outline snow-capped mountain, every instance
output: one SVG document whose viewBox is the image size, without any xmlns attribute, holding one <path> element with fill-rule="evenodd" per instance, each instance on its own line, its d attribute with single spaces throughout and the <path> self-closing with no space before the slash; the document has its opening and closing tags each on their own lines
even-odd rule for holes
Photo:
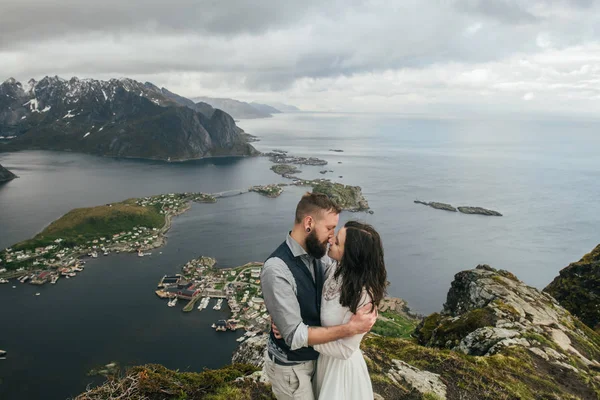
<svg viewBox="0 0 600 400">
<path fill-rule="evenodd" d="M 251 155 L 256 153 L 253 147 L 246 143 L 241 129 L 236 126 L 231 116 L 220 110 L 215 110 L 204 104 L 195 104 L 190 100 L 170 92 L 164 88 L 160 89 L 151 83 L 143 83 L 127 78 L 106 81 L 73 78 L 68 80 L 57 77 L 46 77 L 39 81 L 31 79 L 25 86 L 11 77 L 0 85 L 0 140 L 11 138 L 6 144 L 0 145 L 0 151 L 7 151 L 31 148 L 78 151 L 111 156 L 180 160 L 198 158 L 215 155 Z"/>
</svg>

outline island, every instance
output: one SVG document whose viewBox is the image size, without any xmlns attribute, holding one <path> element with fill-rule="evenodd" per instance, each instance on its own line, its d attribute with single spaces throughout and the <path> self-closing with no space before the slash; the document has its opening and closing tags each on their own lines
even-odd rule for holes
<svg viewBox="0 0 600 400">
<path fill-rule="evenodd" d="M 295 167 L 295 166 L 287 164 L 278 164 L 271 166 L 271 170 L 277 174 L 289 179 L 295 179 L 294 174 L 301 173 L 302 171 Z"/>
<path fill-rule="evenodd" d="M 414 203 L 425 205 L 437 209 L 449 211 L 453 212 L 457 212 L 457 209 L 451 205 L 446 203 L 434 202 L 426 202 L 418 200 L 415 200 Z"/>
<path fill-rule="evenodd" d="M 342 152 L 345 150 L 337 149 L 329 149 L 330 152 Z"/>
<path fill-rule="evenodd" d="M 288 155 L 287 152 L 277 151 L 267 153 L 263 153 L 262 155 L 268 157 L 271 162 L 278 164 L 286 164 L 309 165 L 320 166 L 329 164 L 326 160 L 324 160 L 314 157 L 300 157 Z"/>
<path fill-rule="evenodd" d="M 476 214 L 488 216 L 503 216 L 500 212 L 483 208 L 481 207 L 459 206 L 458 209 L 461 213 L 470 214 Z"/>
<path fill-rule="evenodd" d="M 279 197 L 283 190 L 282 186 L 286 184 L 272 184 L 268 185 L 264 185 L 254 186 L 249 189 L 250 192 L 255 192 L 267 197 L 272 198 Z"/>
<path fill-rule="evenodd" d="M 454 212 L 458 211 L 465 214 L 477 214 L 487 216 L 502 216 L 502 214 L 496 211 L 487 209 L 480 207 L 461 206 L 456 208 L 451 205 L 446 203 L 436 202 L 427 202 L 419 200 L 414 200 L 414 203 L 419 204 L 425 205 L 436 209 Z"/>
<path fill-rule="evenodd" d="M 13 173 L 7 169 L 0 165 L 0 183 L 7 182 L 16 178 L 18 177 Z"/>
<path fill-rule="evenodd" d="M 353 186 L 332 182 L 330 180 L 326 179 L 305 180 L 296 178 L 292 183 L 292 185 L 299 186 L 311 186 L 314 193 L 321 193 L 325 194 L 344 210 L 349 211 L 366 211 L 370 209 L 369 205 L 362 193 L 362 190 L 360 186 Z"/>
</svg>

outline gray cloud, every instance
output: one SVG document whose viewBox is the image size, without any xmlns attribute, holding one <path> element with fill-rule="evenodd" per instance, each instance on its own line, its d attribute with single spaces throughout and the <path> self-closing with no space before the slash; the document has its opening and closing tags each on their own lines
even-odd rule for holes
<svg viewBox="0 0 600 400">
<path fill-rule="evenodd" d="M 537 17 L 527 10 L 517 0 L 496 0 L 492 1 L 486 0 L 460 0 L 456 2 L 457 9 L 469 13 L 481 14 L 483 16 L 498 20 L 505 23 L 515 24 L 526 23 L 533 23 L 538 21 L 538 17 Z"/>
<path fill-rule="evenodd" d="M 460 86 L 460 91 L 478 90 L 482 93 L 494 93 L 521 79 L 532 81 L 590 63 L 590 72 L 595 68 L 594 53 L 577 62 L 563 65 L 554 53 L 599 42 L 600 15 L 597 2 L 586 0 L 501 0 L 405 1 L 368 0 L 322 2 L 318 1 L 211 1 L 175 0 L 168 2 L 153 0 L 107 0 L 84 4 L 77 0 L 57 0 L 51 3 L 39 0 L 3 0 L 0 15 L 0 63 L 4 74 L 24 79 L 51 74 L 102 78 L 126 76 L 152 81 L 191 96 L 206 94 L 225 96 L 293 94 L 305 98 L 302 90 L 322 94 L 328 90 L 322 83 L 356 85 L 338 98 L 357 96 L 409 97 L 414 101 L 426 101 L 406 93 L 422 90 L 436 99 L 445 94 L 435 91 Z M 552 53 L 553 64 L 532 74 L 526 62 L 539 53 Z M 398 82 L 411 75 L 420 85 L 413 87 L 411 80 L 388 91 L 380 79 L 389 75 Z M 520 76 L 514 75 L 504 64 L 519 70 Z M 529 104 L 537 97 L 528 94 Z M 481 89 L 480 85 L 501 85 Z M 452 70 L 452 79 L 443 76 Z M 527 93 L 518 93 L 520 100 Z"/>
</svg>

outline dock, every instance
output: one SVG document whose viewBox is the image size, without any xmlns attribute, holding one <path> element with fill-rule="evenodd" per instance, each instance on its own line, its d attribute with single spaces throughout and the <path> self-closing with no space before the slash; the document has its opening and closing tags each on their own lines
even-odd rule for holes
<svg viewBox="0 0 600 400">
<path fill-rule="evenodd" d="M 183 309 L 184 312 L 188 312 L 192 311 L 196 302 L 202 297 L 202 292 L 191 299 L 188 303 Z"/>
</svg>

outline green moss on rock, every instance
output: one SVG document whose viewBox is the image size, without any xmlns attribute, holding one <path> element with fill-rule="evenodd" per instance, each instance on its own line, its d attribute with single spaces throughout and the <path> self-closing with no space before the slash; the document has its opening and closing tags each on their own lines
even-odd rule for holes
<svg viewBox="0 0 600 400">
<path fill-rule="evenodd" d="M 447 387 L 447 396 L 448 400 L 461 399 L 483 400 L 534 399 L 596 399 L 596 390 L 600 390 L 600 384 L 585 382 L 579 375 L 548 363 L 520 347 L 511 347 L 501 354 L 485 357 L 469 356 L 449 350 L 421 346 L 412 341 L 392 338 L 369 336 L 363 341 L 362 350 L 381 371 L 389 371 L 393 366 L 390 360 L 396 359 L 401 360 L 417 368 L 439 374 L 441 379 Z M 410 397 L 392 397 L 398 399 L 404 399 Z M 392 382 L 389 386 L 398 386 Z"/>
<path fill-rule="evenodd" d="M 559 303 L 587 325 L 600 333 L 600 245 L 599 245 L 589 253 L 582 257 L 580 261 L 572 263 L 568 266 L 561 270 L 559 276 L 554 279 L 544 290 L 554 297 Z"/>
</svg>

